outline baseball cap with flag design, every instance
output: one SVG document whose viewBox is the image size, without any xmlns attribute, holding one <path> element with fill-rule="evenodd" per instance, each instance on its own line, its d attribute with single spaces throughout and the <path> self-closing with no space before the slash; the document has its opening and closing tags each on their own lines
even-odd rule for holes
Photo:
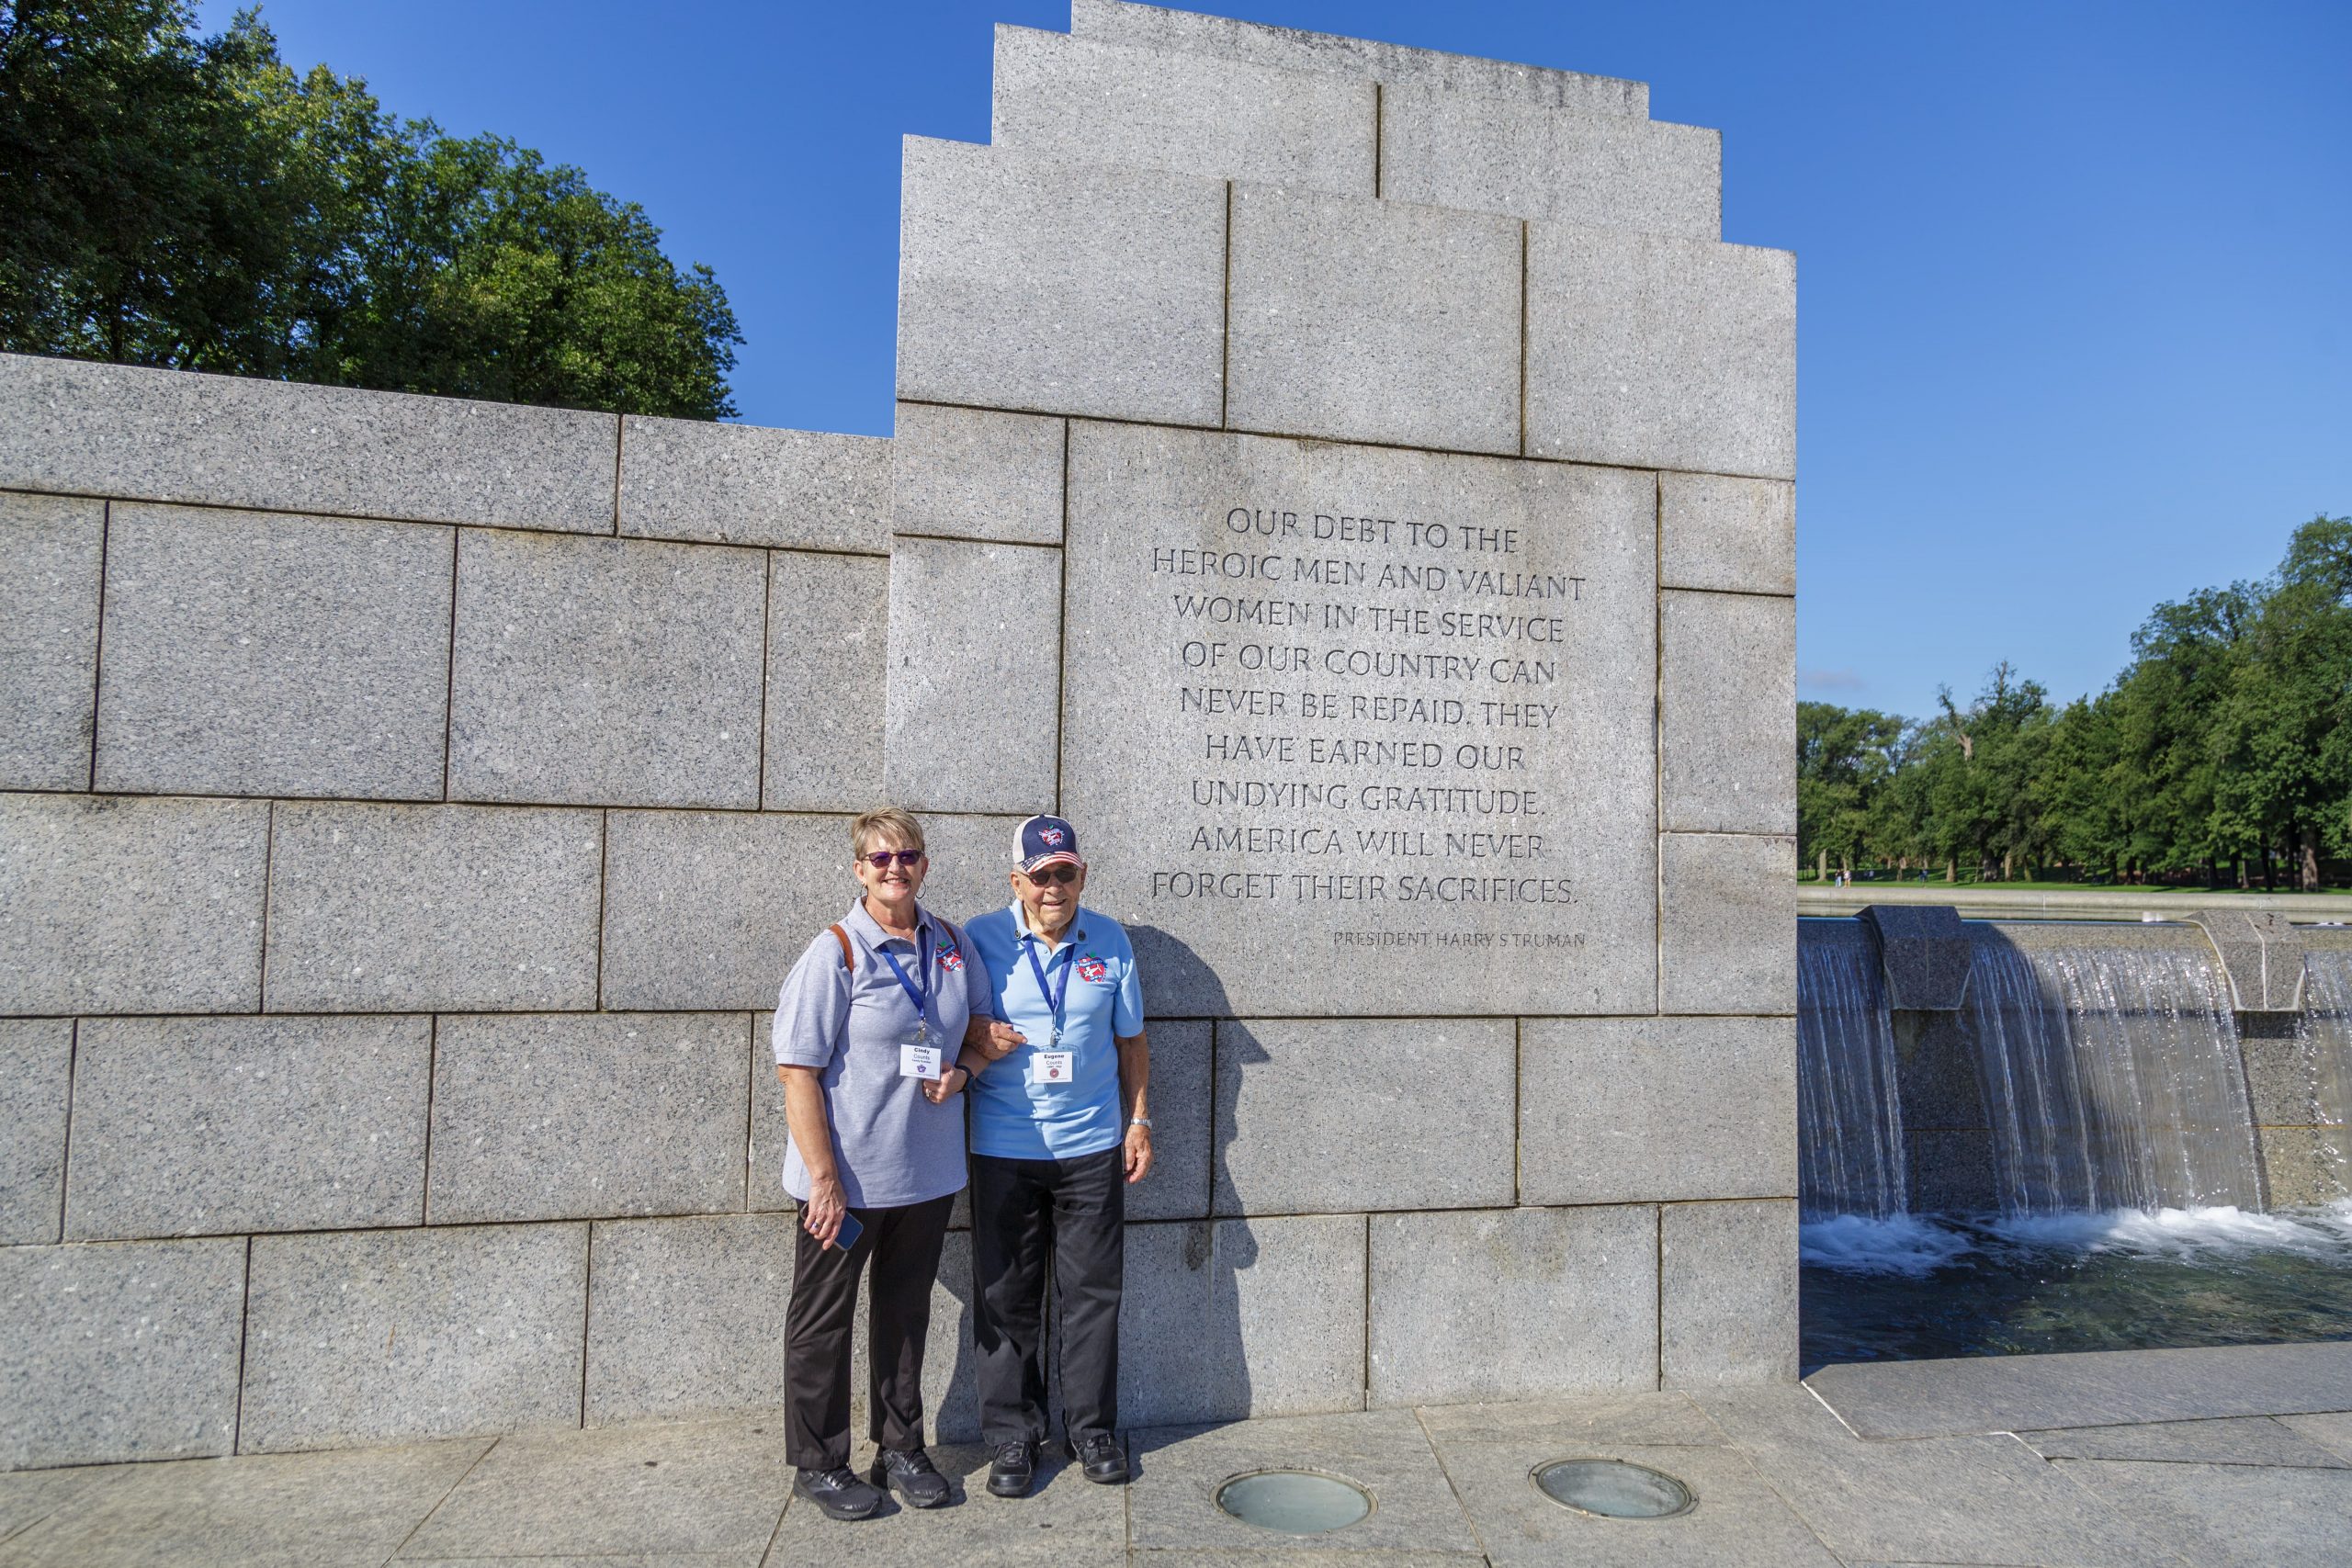
<svg viewBox="0 0 2352 1568">
<path fill-rule="evenodd" d="M 1025 875 L 1051 863 L 1065 863 L 1083 868 L 1086 863 L 1079 852 L 1076 831 L 1067 820 L 1053 816 L 1038 815 L 1028 818 L 1020 824 L 1015 832 L 1015 868 Z"/>
</svg>

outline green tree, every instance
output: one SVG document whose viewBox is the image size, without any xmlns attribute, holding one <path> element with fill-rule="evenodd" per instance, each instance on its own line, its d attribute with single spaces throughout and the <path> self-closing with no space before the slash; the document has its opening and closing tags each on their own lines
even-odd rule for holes
<svg viewBox="0 0 2352 1568">
<path fill-rule="evenodd" d="M 498 138 L 448 139 L 428 121 L 404 122 L 383 110 L 359 79 L 287 68 L 267 28 L 249 11 L 218 38 L 198 39 L 186 0 L 0 0 L 0 345 L 17 351 L 430 393 L 711 419 L 734 413 L 726 381 L 741 337 L 722 288 L 705 265 L 682 273 L 660 252 L 660 234 L 640 209 L 593 189 L 582 173 Z"/>
<path fill-rule="evenodd" d="M 1893 715 L 1823 703 L 1799 702 L 1797 710 L 1799 856 L 1824 870 L 1831 858 L 1847 867 L 1867 852 L 1874 795 L 1894 771 L 1904 723 Z"/>
</svg>

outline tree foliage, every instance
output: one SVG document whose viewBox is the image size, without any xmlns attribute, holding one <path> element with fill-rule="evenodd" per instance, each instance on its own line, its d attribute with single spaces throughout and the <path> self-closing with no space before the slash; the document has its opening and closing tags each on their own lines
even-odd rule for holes
<svg viewBox="0 0 2352 1568">
<path fill-rule="evenodd" d="M 219 37 L 198 38 L 188 0 L 0 0 L 0 345 L 13 351 L 399 390 L 699 418 L 733 414 L 726 377 L 741 339 L 723 290 L 707 265 L 681 272 L 660 251 L 660 233 L 639 207 L 594 190 L 582 174 L 495 136 L 458 139 L 385 112 L 359 78 L 288 69 L 255 13 L 244 12 Z"/>
<path fill-rule="evenodd" d="M 2054 865 L 2109 880 L 2234 878 L 2316 886 L 2324 859 L 2352 854 L 2352 519 L 2320 516 L 2296 529 L 2278 571 L 2260 582 L 2240 582 L 2157 605 L 2132 638 L 2133 660 L 2105 692 L 2061 706 L 2004 662 L 1964 706 L 1944 691 L 1938 713 L 1920 722 L 1823 704 L 1798 705 L 1800 855 L 1986 876 L 2027 874 Z"/>
</svg>

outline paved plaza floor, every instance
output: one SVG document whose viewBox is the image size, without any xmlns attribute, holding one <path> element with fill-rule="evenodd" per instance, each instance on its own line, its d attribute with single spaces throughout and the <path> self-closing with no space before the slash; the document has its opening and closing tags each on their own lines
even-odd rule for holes
<svg viewBox="0 0 2352 1568">
<path fill-rule="evenodd" d="M 981 1490 L 984 1454 L 966 1446 L 933 1450 L 956 1484 L 957 1506 L 843 1526 L 792 1502 L 778 1422 L 761 1418 L 635 1426 L 361 1450 L 26 1472 L 0 1477 L 0 1565 L 469 1566 L 472 1568 L 826 1568 L 1117 1563 L 1148 1568 L 1475 1568 L 1476 1564 L 1736 1565 L 1983 1564 L 2133 1568 L 2145 1564 L 2340 1565 L 2352 1561 L 2352 1346 L 2327 1345 L 1908 1363 L 1829 1369 L 1803 1385 L 1282 1418 L 1131 1433 L 1136 1476 L 1127 1487 L 1099 1487 L 1054 1464 L 1028 1500 L 1001 1502 Z M 1276 1536 L 1224 1517 L 1211 1501 L 1217 1483 L 1238 1473 L 1283 1465 L 1349 1477 L 1377 1499 L 1369 1518 L 1318 1538 Z M 1563 1457 L 1625 1458 L 1681 1478 L 1698 1499 L 1682 1516 L 1653 1522 L 1598 1519 L 1554 1505 L 1530 1481 L 1532 1467 Z"/>
</svg>

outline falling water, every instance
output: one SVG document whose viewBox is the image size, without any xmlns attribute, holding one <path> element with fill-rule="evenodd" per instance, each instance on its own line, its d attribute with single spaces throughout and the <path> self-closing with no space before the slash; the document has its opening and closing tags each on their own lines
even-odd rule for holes
<svg viewBox="0 0 2352 1568">
<path fill-rule="evenodd" d="M 1877 953 L 1866 939 L 1806 941 L 1799 944 L 1799 1073 L 1801 1206 L 1807 1218 L 1852 1213 L 1883 1219 L 1906 1211 L 1904 1150 L 1891 1020 Z"/>
<path fill-rule="evenodd" d="M 2192 950 L 2122 945 L 2058 945 L 2023 953 L 2004 940 L 1976 944 L 1968 998 L 2003 1210 L 2011 1214 L 2234 1204 L 2252 1211 L 2262 1206 L 2259 1166 L 2231 1004 L 2212 962 Z"/>
<path fill-rule="evenodd" d="M 2343 1177 L 2352 1166 L 2352 950 L 2315 948 L 2307 954 L 2305 1011 L 2299 1031 L 2312 1090 L 2312 1118 L 2322 1128 L 2320 1154 Z"/>
</svg>

